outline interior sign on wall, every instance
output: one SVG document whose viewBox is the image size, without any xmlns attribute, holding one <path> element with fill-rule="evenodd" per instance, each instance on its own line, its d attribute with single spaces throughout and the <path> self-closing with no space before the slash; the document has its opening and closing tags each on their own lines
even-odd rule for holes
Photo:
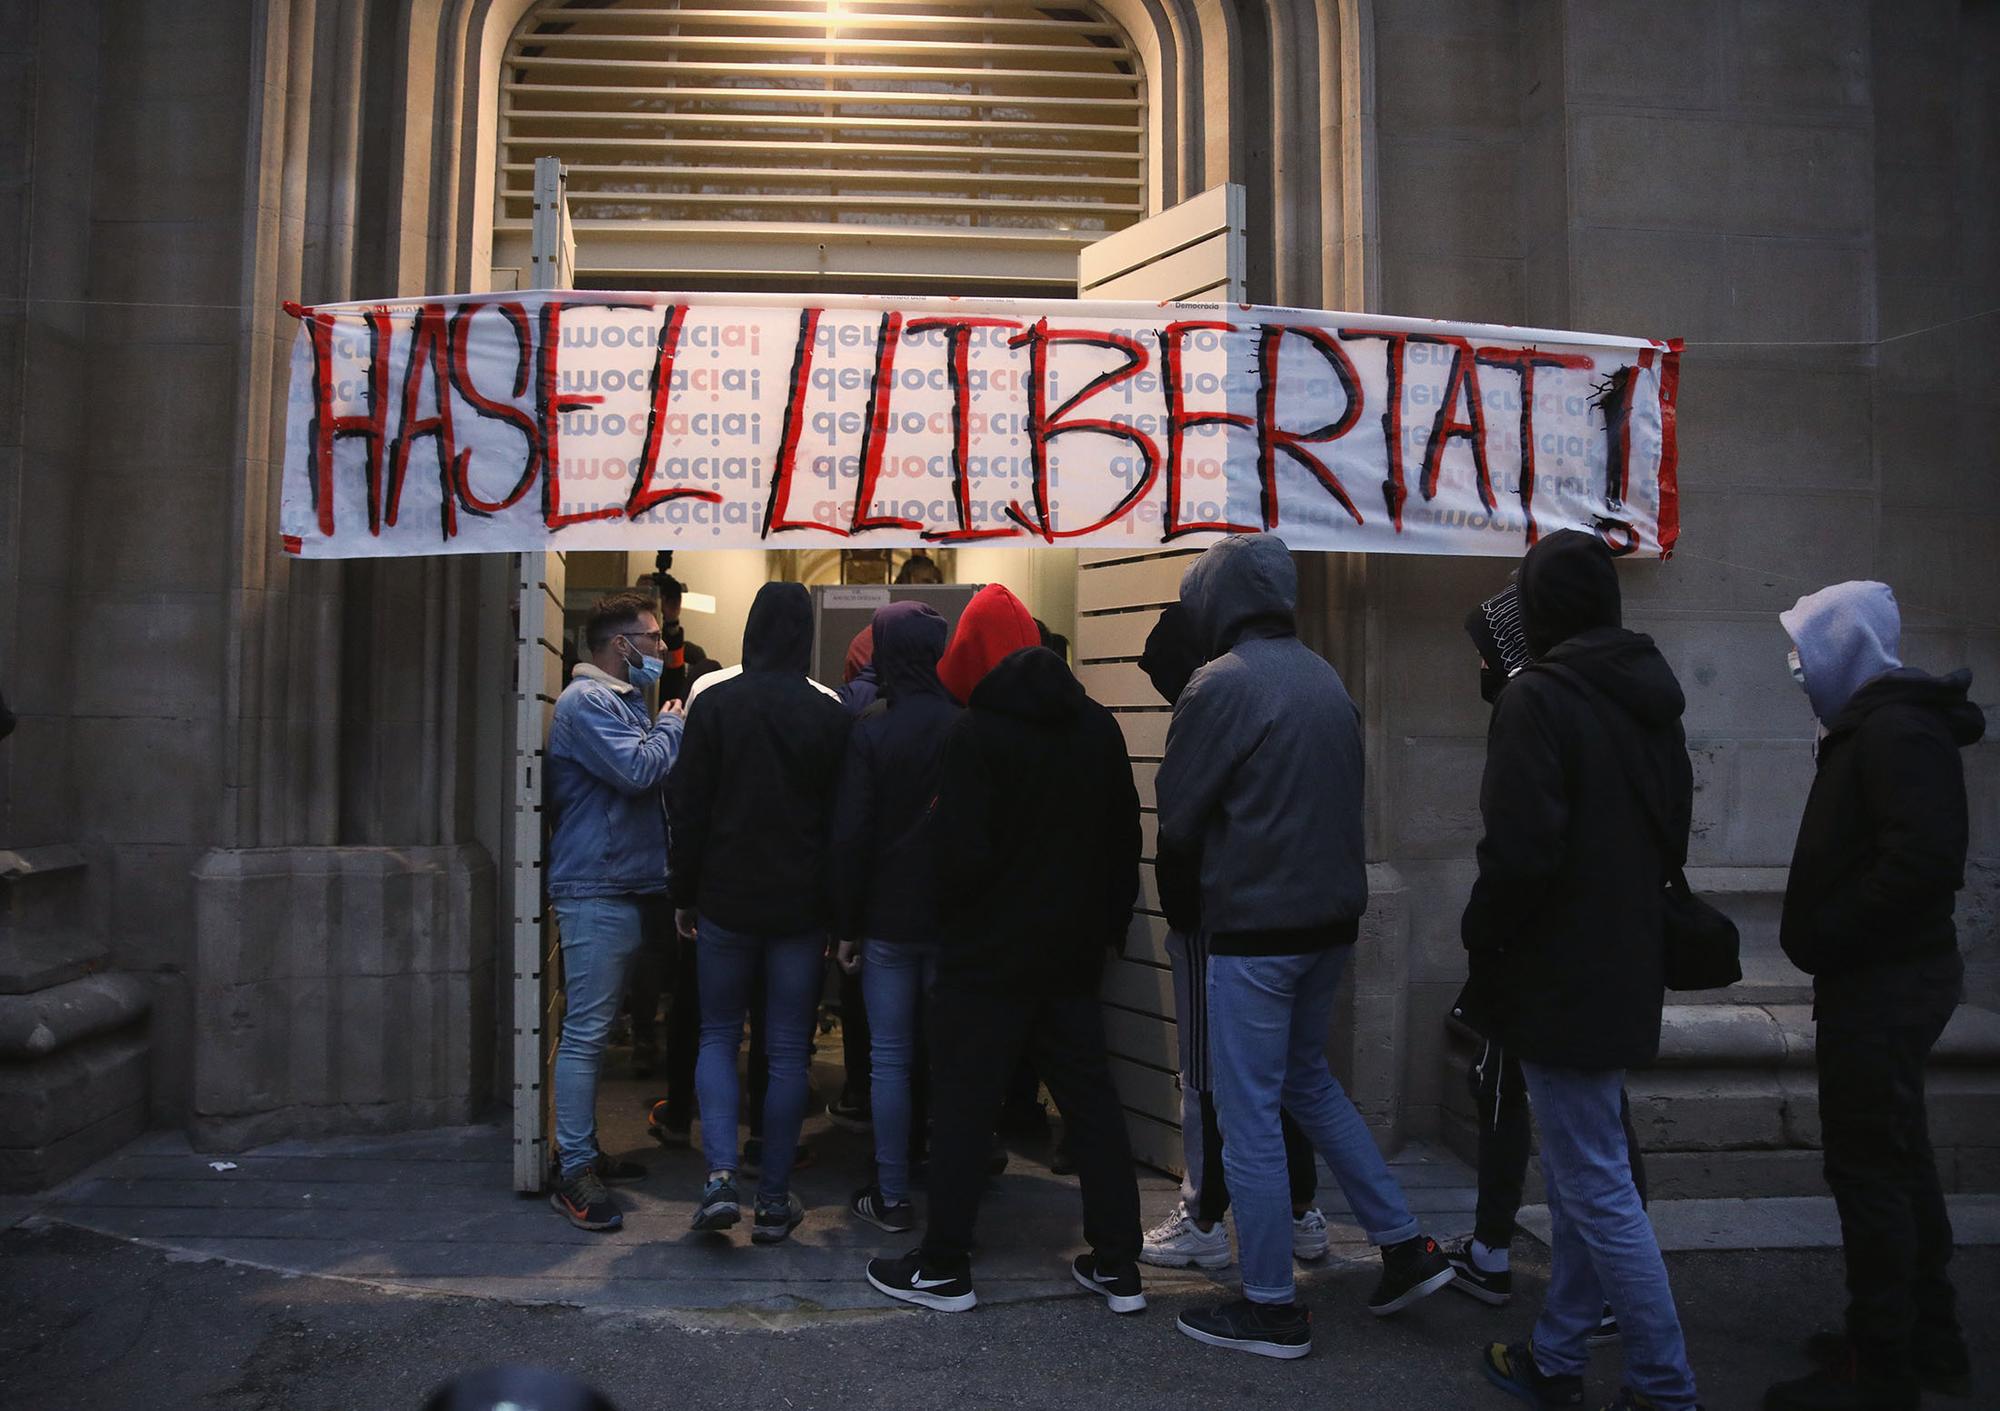
<svg viewBox="0 0 2000 1411">
<path fill-rule="evenodd" d="M 1679 527 L 1674 461 L 1678 342 L 1239 305 L 675 295 L 565 290 L 300 307 L 291 370 L 281 527 L 285 549 L 308 558 L 569 549 L 734 548 L 842 541 L 874 547 L 1001 542 L 1130 548 L 1268 529 L 1297 549 L 1517 556 L 1540 535 L 1566 527 L 1599 533 L 1620 554 L 1668 555 Z"/>
</svg>

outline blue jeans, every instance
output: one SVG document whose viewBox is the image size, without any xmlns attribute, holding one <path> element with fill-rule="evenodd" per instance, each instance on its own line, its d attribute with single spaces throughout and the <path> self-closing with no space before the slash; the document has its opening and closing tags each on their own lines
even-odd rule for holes
<svg viewBox="0 0 2000 1411">
<path fill-rule="evenodd" d="M 765 937 L 732 932 L 703 917 L 697 933 L 697 971 L 701 1013 L 701 1039 L 695 1079 L 705 1157 L 710 1171 L 736 1171 L 738 1164 L 737 1130 L 740 1108 L 738 1059 L 755 980 L 761 967 L 766 977 L 765 1044 L 769 1075 L 762 1120 L 763 1155 L 758 1200 L 777 1202 L 785 1199 L 808 1098 L 808 1068 L 813 1022 L 824 974 L 825 937 L 820 934 Z"/>
<path fill-rule="evenodd" d="M 1289 1303 L 1293 1300 L 1292 1198 L 1279 1112 L 1287 1110 L 1334 1174 L 1350 1206 L 1372 1243 L 1387 1246 L 1414 1237 L 1420 1230 L 1367 1127 L 1329 1069 L 1325 1051 L 1334 1001 L 1350 948 L 1337 946 L 1312 954 L 1265 956 L 1210 955 L 1208 967 L 1208 1033 L 1214 1094 L 1223 1133 L 1223 1163 L 1234 1206 L 1245 1298 L 1257 1303 Z"/>
<path fill-rule="evenodd" d="M 892 1204 L 908 1199 L 913 1062 L 920 1015 L 936 979 L 937 951 L 934 945 L 888 942 L 869 938 L 863 942 L 861 979 L 871 1032 L 871 1100 L 878 1183 L 884 1200 Z"/>
<path fill-rule="evenodd" d="M 562 958 L 565 1010 L 553 1075 L 557 1159 L 564 1177 L 578 1175 L 593 1162 L 597 1151 L 595 1108 L 599 1068 L 611 1026 L 623 994 L 631 964 L 642 943 L 641 901 L 635 894 L 608 897 L 557 899 L 552 902 L 558 925 Z"/>
<path fill-rule="evenodd" d="M 1665 1411 L 1683 1411 L 1696 1405 L 1696 1389 L 1664 1262 L 1632 1177 L 1621 1114 L 1624 1074 L 1621 1070 L 1585 1071 L 1522 1062 L 1522 1067 L 1541 1140 L 1541 1159 L 1551 1216 L 1553 1267 L 1544 1307 L 1533 1331 L 1533 1351 L 1540 1370 L 1553 1375 L 1582 1374 L 1587 1364 L 1586 1335 L 1596 1328 L 1606 1301 L 1618 1316 L 1626 1365 L 1626 1383 Z"/>
</svg>

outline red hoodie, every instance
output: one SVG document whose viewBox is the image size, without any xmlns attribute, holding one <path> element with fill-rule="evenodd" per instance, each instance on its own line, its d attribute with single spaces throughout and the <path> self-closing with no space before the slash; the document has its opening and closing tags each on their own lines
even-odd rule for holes
<svg viewBox="0 0 2000 1411">
<path fill-rule="evenodd" d="M 1031 614 L 1016 596 L 1002 584 L 988 584 L 977 593 L 961 615 L 938 668 L 938 677 L 957 702 L 967 703 L 974 689 L 993 667 L 1012 653 L 1041 644 L 1041 635 Z"/>
<path fill-rule="evenodd" d="M 872 624 L 865 627 L 852 639 L 845 655 L 843 667 L 843 683 L 850 683 L 866 668 L 871 664 L 874 647 Z"/>
</svg>

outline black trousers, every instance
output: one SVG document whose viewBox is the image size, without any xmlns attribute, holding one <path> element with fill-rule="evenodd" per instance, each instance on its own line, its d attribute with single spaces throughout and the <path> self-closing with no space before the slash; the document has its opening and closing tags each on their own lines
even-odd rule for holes
<svg viewBox="0 0 2000 1411">
<path fill-rule="evenodd" d="M 1031 1054 L 1062 1115 L 1081 1186 L 1085 1240 L 1105 1264 L 1134 1262 L 1142 1244 L 1139 1197 L 1122 1107 L 1106 1059 L 1099 1000 L 1093 995 L 1038 997 L 971 990 L 941 976 L 931 1004 L 932 1138 L 929 1222 L 923 1244 L 926 1260 L 957 1267 L 968 1261 L 999 1113 L 1014 1066 L 1023 1054 Z"/>
<path fill-rule="evenodd" d="M 870 1101 L 872 1070 L 871 1032 L 866 1011 L 864 990 L 860 975 L 842 970 L 839 977 L 839 996 L 841 1011 L 844 1073 L 842 1094 L 866 1104 Z"/>
<path fill-rule="evenodd" d="M 1226 1216 L 1230 1202 L 1224 1167 L 1222 1135 L 1212 1092 L 1200 1091 L 1199 1104 L 1202 1129 L 1202 1164 L 1194 1219 L 1206 1226 Z M 1310 1141 L 1287 1112 L 1280 1110 L 1280 1123 L 1285 1147 L 1292 1205 L 1295 1211 L 1310 1205 L 1317 1196 L 1317 1158 Z"/>
<path fill-rule="evenodd" d="M 666 1125 L 681 1131 L 690 1127 L 695 1106 L 694 1075 L 700 1043 L 700 1015 L 695 945 L 676 938 L 669 967 L 672 991 L 668 1014 L 665 1050 Z"/>
<path fill-rule="evenodd" d="M 1820 980 L 1816 986 L 1816 1054 L 1825 1175 L 1840 1216 L 1848 1293 L 1847 1332 L 1863 1371 L 1873 1377 L 1908 1380 L 1913 1350 L 1963 1346 L 1948 1272 L 1954 1239 L 1929 1136 L 1924 1087 L 1924 1063 L 1959 1001 L 1963 968 L 1954 954 L 1928 962 L 1876 967 Z"/>
<path fill-rule="evenodd" d="M 1488 1041 L 1475 1056 L 1468 1073 L 1478 1120 L 1478 1189 L 1474 1238 L 1490 1249 L 1507 1249 L 1516 1233 L 1516 1218 L 1521 1205 L 1531 1146 L 1530 1115 L 1526 1084 L 1517 1058 L 1497 1044 Z M 1647 1182 L 1643 1157 L 1631 1117 L 1629 1101 L 1621 1093 L 1621 1115 L 1633 1179 L 1643 1205 L 1647 1198 Z"/>
</svg>

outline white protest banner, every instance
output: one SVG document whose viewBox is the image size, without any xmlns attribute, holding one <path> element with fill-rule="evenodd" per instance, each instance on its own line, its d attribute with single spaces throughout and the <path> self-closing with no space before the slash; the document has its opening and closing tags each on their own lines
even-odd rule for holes
<svg viewBox="0 0 2000 1411">
<path fill-rule="evenodd" d="M 286 550 L 307 558 L 568 549 L 731 548 L 836 540 L 874 547 L 1006 541 L 1133 548 L 1267 529 L 1298 549 L 1512 556 L 1559 527 L 1598 532 L 1618 554 L 1670 554 L 1678 528 L 1674 427 L 1678 342 L 1241 305 L 694 295 L 562 290 L 298 307 L 280 524 Z"/>
</svg>

